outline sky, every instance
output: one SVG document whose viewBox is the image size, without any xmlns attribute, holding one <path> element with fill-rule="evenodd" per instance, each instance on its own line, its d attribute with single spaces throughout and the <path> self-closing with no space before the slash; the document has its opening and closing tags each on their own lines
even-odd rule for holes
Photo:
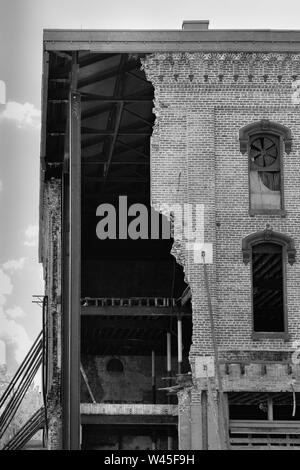
<svg viewBox="0 0 300 470">
<path fill-rule="evenodd" d="M 4 341 L 6 345 L 6 360 L 11 371 L 20 363 L 41 328 L 42 311 L 38 305 L 32 303 L 32 295 L 44 294 L 42 269 L 38 262 L 38 245 L 39 164 L 41 89 L 42 40 L 44 28 L 77 29 L 181 29 L 182 20 L 210 20 L 210 29 L 300 29 L 300 0 L 251 0 L 251 2 L 240 0 L 109 0 L 0 0 L 0 80 L 6 84 L 6 104 L 1 97 L 3 86 L 0 81 L 0 363 L 4 361 Z"/>
</svg>

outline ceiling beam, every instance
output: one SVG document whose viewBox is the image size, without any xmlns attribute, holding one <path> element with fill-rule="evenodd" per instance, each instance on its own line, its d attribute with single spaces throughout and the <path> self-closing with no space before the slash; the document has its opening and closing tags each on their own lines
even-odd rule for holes
<svg viewBox="0 0 300 470">
<path fill-rule="evenodd" d="M 125 148 L 132 151 L 138 155 L 142 156 L 148 159 L 150 159 L 150 155 L 142 151 L 137 149 L 138 148 L 133 147 L 133 145 L 139 145 L 133 141 L 131 145 L 130 145 L 124 142 L 118 138 L 118 144 L 119 144 Z M 145 140 L 143 138 L 143 142 L 138 146 L 142 146 L 144 143 L 145 145 Z"/>
<path fill-rule="evenodd" d="M 61 58 L 66 59 L 70 61 L 72 60 L 72 52 L 67 52 L 59 51 L 54 50 L 54 51 L 50 52 Z"/>
<path fill-rule="evenodd" d="M 112 160 L 111 165 L 146 165 L 146 166 L 150 165 L 150 162 L 148 161 L 134 160 L 126 160 L 122 161 L 113 161 Z M 84 161 L 83 160 L 82 165 L 103 165 L 107 162 L 104 160 L 96 160 L 94 161 Z"/>
<path fill-rule="evenodd" d="M 104 180 L 106 181 L 110 167 L 113 156 L 117 138 L 119 131 L 124 105 L 123 103 L 120 103 L 118 111 L 117 110 L 116 121 L 110 146 L 107 160 L 104 171 Z"/>
<path fill-rule="evenodd" d="M 91 139 L 82 140 L 82 149 L 85 148 L 87 148 L 95 146 L 103 142 L 105 138 L 105 136 L 100 137 L 98 136 L 99 137 L 89 138 Z"/>
<path fill-rule="evenodd" d="M 83 316 L 87 315 L 94 316 L 124 316 L 128 317 L 133 316 L 142 316 L 157 317 L 162 316 L 177 317 L 178 313 L 180 313 L 180 316 L 187 317 L 191 318 L 191 313 L 186 312 L 181 310 L 177 307 L 155 307 L 139 306 L 133 307 L 123 306 L 109 306 L 105 307 L 93 306 L 89 306 L 87 307 L 81 307 L 81 315 Z"/>
<path fill-rule="evenodd" d="M 99 116 L 104 113 L 109 111 L 112 109 L 112 105 L 110 102 L 109 104 L 103 105 L 102 105 L 85 110 L 87 111 L 82 112 L 82 120 L 84 120 L 98 116 Z"/>
<path fill-rule="evenodd" d="M 107 155 L 107 162 L 104 167 L 103 175 L 106 181 L 108 174 L 111 162 L 113 158 L 117 137 L 121 122 L 124 107 L 124 103 L 121 103 L 111 109 L 107 124 L 107 129 L 111 129 L 113 126 L 114 134 L 110 142 L 106 141 L 104 145 L 103 149 Z M 113 97 L 122 95 L 124 87 L 124 74 L 123 69 L 126 64 L 128 57 L 126 53 L 125 55 L 121 55 L 115 80 L 113 93 Z"/>
<path fill-rule="evenodd" d="M 118 161 L 121 163 L 123 157 L 121 156 L 130 152 L 130 156 L 129 160 L 131 160 L 131 152 L 136 153 L 139 157 L 137 161 L 142 161 L 146 163 L 150 161 L 149 160 L 150 156 L 145 154 L 132 146 L 134 145 L 140 147 L 145 145 L 145 139 L 138 141 L 134 142 L 133 145 L 127 145 L 125 146 L 120 143 L 118 138 L 116 145 L 114 157 L 118 158 L 118 157 L 122 158 Z M 86 154 L 82 155 L 82 158 L 87 160 L 87 162 L 99 159 L 99 162 L 104 161 L 107 159 L 106 155 L 102 150 L 101 154 L 99 151 L 92 154 Z M 55 154 L 53 158 L 50 160 L 55 161 Z M 98 144 L 96 142 L 95 146 Z"/>
<path fill-rule="evenodd" d="M 87 101 L 92 101 L 113 102 L 117 103 L 121 102 L 132 103 L 136 103 L 153 102 L 153 97 L 125 97 L 127 96 L 119 97 L 110 97 L 96 94 L 88 93 L 82 93 L 82 100 L 86 102 Z"/>
<path fill-rule="evenodd" d="M 83 127 L 81 129 L 82 135 L 96 135 L 113 136 L 114 145 L 115 143 L 118 135 L 125 136 L 137 135 L 146 136 L 150 136 L 152 132 L 144 130 L 140 130 L 132 128 L 119 129 L 120 125 L 120 122 L 123 110 L 123 106 L 121 103 L 120 105 L 117 116 L 117 123 L 118 125 L 112 130 L 99 130 L 91 128 Z"/>
<path fill-rule="evenodd" d="M 94 136 L 114 136 L 115 132 L 114 131 L 104 130 L 99 130 L 90 128 L 82 127 L 81 130 L 81 135 L 83 136 L 87 135 Z M 118 134 L 118 135 L 123 136 L 151 136 L 151 133 L 149 131 L 145 131 L 130 129 L 121 129 Z M 64 136 L 66 135 L 65 130 L 54 129 L 48 131 L 48 135 L 54 137 L 60 136 Z"/>
<path fill-rule="evenodd" d="M 125 330 L 129 329 L 133 330 L 134 335 L 138 333 L 134 330 L 142 330 L 142 335 L 146 332 L 143 330 L 155 330 L 164 331 L 169 329 L 169 317 L 165 318 L 160 317 L 152 318 L 148 320 L 143 317 L 139 320 L 137 317 L 131 318 L 121 318 L 116 316 L 103 318 L 99 316 L 100 317 L 91 317 L 85 316 L 82 325 L 85 330 L 93 329 L 99 329 L 103 330 L 105 328 L 116 330 Z"/>
<path fill-rule="evenodd" d="M 79 81 L 78 86 L 80 88 L 82 88 L 98 82 L 103 81 L 118 75 L 120 71 L 119 65 L 106 71 L 98 72 L 97 74 L 89 76 L 88 78 L 83 79 Z M 132 61 L 125 63 L 122 68 L 122 72 L 130 71 L 131 70 L 135 69 L 139 66 L 138 65 L 136 61 Z"/>
<path fill-rule="evenodd" d="M 92 54 L 87 54 L 79 59 L 79 62 L 80 68 L 83 68 L 87 66 L 92 65 L 99 62 L 106 60 L 113 57 L 117 55 L 118 54 L 112 54 L 106 53 L 108 54 L 104 54 L 90 53 Z"/>
<path fill-rule="evenodd" d="M 149 180 L 146 176 L 145 178 L 139 177 L 129 177 L 123 176 L 125 177 L 109 175 L 109 182 L 120 183 L 145 183 L 149 181 Z M 90 182 L 101 182 L 105 183 L 106 182 L 108 177 L 106 176 L 84 176 L 83 174 L 83 179 Z"/>
<path fill-rule="evenodd" d="M 124 112 L 125 111 L 130 114 L 136 117 L 147 125 L 151 127 L 152 129 L 153 124 L 154 123 L 150 121 L 141 116 L 137 113 L 133 111 L 126 108 L 124 108 Z"/>
<path fill-rule="evenodd" d="M 150 82 L 145 78 L 141 76 L 139 76 L 135 74 L 131 71 L 130 71 L 126 73 L 130 74 L 129 75 L 141 81 L 145 82 L 150 86 L 152 86 Z"/>
<path fill-rule="evenodd" d="M 90 93 L 82 92 L 81 94 L 83 102 L 105 102 L 118 103 L 122 102 L 129 103 L 153 103 L 153 96 L 133 97 L 113 97 L 101 95 Z M 48 100 L 55 103 L 68 102 L 68 89 L 53 89 L 48 91 Z"/>
</svg>

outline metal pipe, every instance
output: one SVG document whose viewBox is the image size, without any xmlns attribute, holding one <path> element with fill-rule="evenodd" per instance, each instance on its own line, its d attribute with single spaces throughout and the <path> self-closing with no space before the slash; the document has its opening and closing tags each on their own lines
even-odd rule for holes
<svg viewBox="0 0 300 470">
<path fill-rule="evenodd" d="M 181 374 L 182 368 L 182 321 L 180 316 L 178 316 L 177 323 L 177 337 L 178 355 L 178 374 Z"/>
<path fill-rule="evenodd" d="M 201 395 L 201 409 L 202 429 L 202 450 L 208 450 L 208 407 L 207 390 L 202 390 Z"/>
<path fill-rule="evenodd" d="M 230 449 L 230 444 L 228 430 L 228 426 L 226 422 L 225 409 L 224 402 L 223 387 L 220 369 L 218 349 L 216 338 L 212 302 L 210 293 L 208 276 L 206 263 L 205 260 L 205 253 L 203 250 L 201 254 L 202 255 L 204 276 L 205 285 L 207 297 L 209 316 L 210 323 L 212 344 L 214 353 L 215 375 L 217 380 L 219 391 L 219 404 L 220 410 L 218 410 L 218 418 L 220 441 L 222 450 L 226 450 Z"/>
<path fill-rule="evenodd" d="M 152 367 L 152 398 L 153 404 L 156 404 L 156 376 L 155 359 L 155 352 L 153 349 L 151 353 Z"/>
<path fill-rule="evenodd" d="M 171 374 L 172 366 L 171 359 L 172 361 L 171 352 L 171 333 L 169 332 L 167 332 L 167 372 Z"/>
<path fill-rule="evenodd" d="M 171 377 L 172 369 L 172 364 L 171 343 L 171 333 L 167 331 L 167 373 L 168 377 Z M 171 434 L 170 427 L 168 430 L 167 445 L 167 449 L 169 450 L 173 450 L 173 438 Z M 167 403 L 170 404 L 171 403 L 170 396 L 168 393 L 167 399 Z M 168 385 L 171 386 L 172 384 L 171 378 L 169 378 Z"/>
<path fill-rule="evenodd" d="M 268 413 L 268 419 L 269 421 L 273 421 L 273 404 L 272 395 L 268 395 L 267 401 Z"/>
</svg>

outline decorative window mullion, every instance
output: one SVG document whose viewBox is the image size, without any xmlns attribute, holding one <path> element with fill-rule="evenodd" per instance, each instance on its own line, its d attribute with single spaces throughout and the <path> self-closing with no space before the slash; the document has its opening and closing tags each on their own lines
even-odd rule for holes
<svg viewBox="0 0 300 470">
<path fill-rule="evenodd" d="M 291 133 L 288 128 L 278 123 L 264 119 L 250 124 L 241 129 L 239 135 L 241 153 L 248 153 L 249 183 L 249 203 L 250 215 L 261 214 L 275 214 L 285 215 L 284 207 L 283 182 L 283 156 L 284 152 L 289 153 L 291 149 Z"/>
</svg>

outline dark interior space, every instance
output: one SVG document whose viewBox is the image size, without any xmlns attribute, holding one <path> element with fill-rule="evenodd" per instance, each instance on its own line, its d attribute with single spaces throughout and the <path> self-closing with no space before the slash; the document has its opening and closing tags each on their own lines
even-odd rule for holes
<svg viewBox="0 0 300 470">
<path fill-rule="evenodd" d="M 99 425 L 94 424 L 90 425 L 83 425 L 83 435 L 82 450 L 103 450 L 107 449 L 118 450 L 152 450 L 154 442 L 156 450 L 162 450 L 167 449 L 167 443 L 168 437 L 172 436 L 173 442 L 173 449 L 178 449 L 177 425 L 172 425 L 168 426 L 164 425 L 142 426 L 144 425 L 120 425 L 116 426 L 110 425 Z"/>
<path fill-rule="evenodd" d="M 70 80 L 75 62 L 78 72 L 77 88 L 81 98 L 81 222 L 82 230 L 81 267 L 82 290 L 81 325 L 81 365 L 82 369 L 81 402 L 114 403 L 175 404 L 177 399 L 160 389 L 170 384 L 170 377 L 189 371 L 188 357 L 192 336 L 191 303 L 182 308 L 179 299 L 187 287 L 182 269 L 170 253 L 173 240 L 166 235 L 167 220 L 150 208 L 150 140 L 155 119 L 153 112 L 154 89 L 141 68 L 141 57 L 137 54 L 104 54 L 81 51 L 75 56 L 68 52 L 50 52 L 47 122 L 50 130 L 47 140 L 47 176 L 54 176 L 60 171 L 67 153 L 68 115 Z M 106 443 L 115 449 L 115 445 L 131 448 L 125 434 L 137 434 L 132 428 L 104 429 L 102 425 L 96 429 L 85 425 L 83 431 L 83 446 L 93 449 L 101 441 L 116 435 L 123 440 L 122 444 Z M 143 205 L 148 215 L 145 229 L 145 218 L 139 223 L 135 220 L 143 214 L 137 210 L 130 213 L 133 204 Z M 155 437 L 163 447 L 165 431 L 159 426 Z M 128 237 L 127 228 L 135 221 L 135 236 Z M 120 197 L 126 198 L 127 210 L 120 209 Z M 107 224 L 103 222 L 109 213 L 115 215 L 115 219 Z M 150 435 L 153 443 L 152 428 L 146 425 L 144 435 Z M 119 371 L 110 371 L 108 365 L 117 364 L 121 367 Z M 143 428 L 143 416 L 137 429 Z"/>
<path fill-rule="evenodd" d="M 287 421 L 300 421 L 300 394 L 298 393 L 293 394 L 288 392 L 284 393 L 267 393 L 245 392 L 240 392 L 238 393 L 232 392 L 228 394 L 230 419 L 235 420 L 265 420 L 278 421 L 282 420 Z"/>
<path fill-rule="evenodd" d="M 282 246 L 272 243 L 261 243 L 253 247 L 252 252 L 253 291 L 254 332 L 284 332 L 285 328 L 284 319 L 284 303 L 283 280 L 283 269 Z"/>
</svg>

